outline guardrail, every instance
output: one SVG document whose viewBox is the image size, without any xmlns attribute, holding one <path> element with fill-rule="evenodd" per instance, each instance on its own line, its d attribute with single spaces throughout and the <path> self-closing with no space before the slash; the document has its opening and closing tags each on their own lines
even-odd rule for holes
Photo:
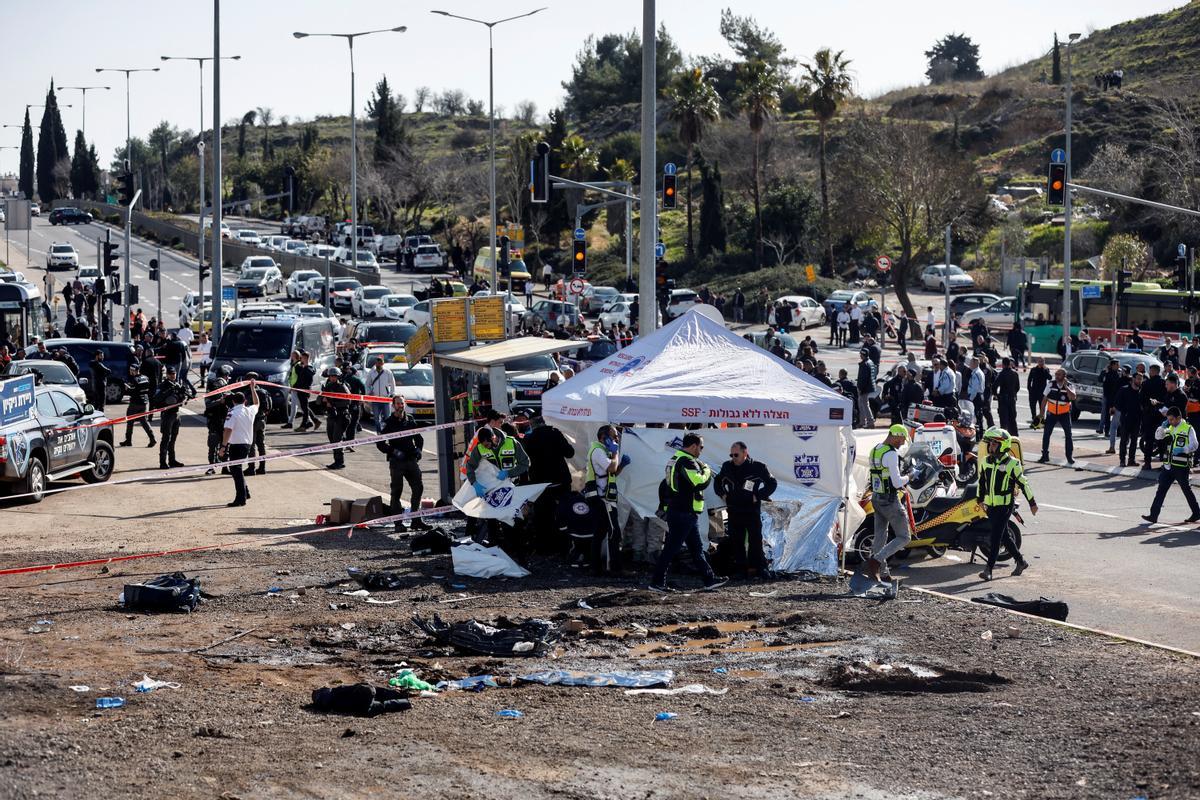
<svg viewBox="0 0 1200 800">
<path fill-rule="evenodd" d="M 248 245 L 228 239 L 222 239 L 222 258 L 224 267 L 237 268 L 246 257 L 270 255 L 276 261 L 285 277 L 297 270 L 306 269 L 315 270 L 324 274 L 327 262 L 323 259 L 282 253 Z M 174 245 L 180 245 L 193 256 L 198 256 L 198 232 L 154 217 L 140 212 L 134 211 L 132 219 L 134 231 L 148 234 L 165 248 L 174 249 Z M 88 211 L 99 221 L 106 221 L 114 215 L 121 221 L 117 225 L 123 225 L 124 209 L 119 206 L 84 200 L 54 200 L 53 207 L 73 207 Z M 330 277 L 355 278 L 365 285 L 377 285 L 381 283 L 380 274 L 355 270 L 345 265 L 329 261 Z M 206 248 L 211 258 L 211 237 L 207 237 Z"/>
</svg>

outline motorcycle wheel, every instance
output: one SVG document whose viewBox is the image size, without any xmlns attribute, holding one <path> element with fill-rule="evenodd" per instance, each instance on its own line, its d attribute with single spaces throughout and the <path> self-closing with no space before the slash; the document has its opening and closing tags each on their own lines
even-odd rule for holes
<svg viewBox="0 0 1200 800">
<path fill-rule="evenodd" d="M 872 540 L 874 535 L 873 524 L 873 517 L 868 517 L 867 521 L 860 525 L 851 539 L 846 552 L 845 563 L 849 566 L 856 566 L 863 563 L 870 558 Z"/>
<path fill-rule="evenodd" d="M 924 548 L 928 556 L 935 559 L 943 557 L 949 548 L 944 545 L 932 545 Z"/>
<path fill-rule="evenodd" d="M 1022 540 L 1020 528 L 1011 520 L 1008 524 L 1008 532 L 1016 544 L 1018 551 L 1020 548 Z M 1014 556 L 1007 544 L 1002 541 L 999 554 L 997 554 L 996 562 L 1006 562 L 1012 560 Z M 985 560 L 990 557 L 990 541 L 982 541 L 978 546 L 978 550 Z"/>
<path fill-rule="evenodd" d="M 955 480 L 960 487 L 972 484 L 978 479 L 978 466 L 975 459 L 970 459 L 959 466 Z"/>
</svg>

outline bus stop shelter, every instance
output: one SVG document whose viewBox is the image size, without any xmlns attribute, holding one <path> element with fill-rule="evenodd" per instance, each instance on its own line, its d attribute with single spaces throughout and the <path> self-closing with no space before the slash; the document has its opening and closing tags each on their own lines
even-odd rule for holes
<svg viewBox="0 0 1200 800">
<path fill-rule="evenodd" d="M 449 352 L 434 352 L 430 357 L 434 371 L 436 424 L 441 425 L 455 421 L 448 369 L 455 369 L 486 376 L 490 387 L 493 407 L 504 414 L 510 412 L 505 364 L 522 358 L 559 352 L 586 346 L 586 341 L 521 337 Z M 457 489 L 456 471 L 459 454 L 454 451 L 454 428 L 444 428 L 437 431 L 439 462 L 439 498 L 451 498 Z M 468 429 L 463 440 L 469 441 L 471 433 Z"/>
</svg>

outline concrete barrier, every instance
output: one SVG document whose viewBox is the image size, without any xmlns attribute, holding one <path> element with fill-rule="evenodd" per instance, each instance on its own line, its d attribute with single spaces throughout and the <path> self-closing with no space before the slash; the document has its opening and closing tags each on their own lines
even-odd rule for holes
<svg viewBox="0 0 1200 800">
<path fill-rule="evenodd" d="M 222 246 L 223 267 L 237 269 L 246 257 L 270 255 L 279 266 L 285 277 L 297 270 L 310 269 L 324 274 L 327 262 L 323 259 L 281 253 L 224 239 Z M 132 219 L 134 231 L 145 238 L 152 238 L 169 250 L 180 244 L 188 253 L 198 257 L 198 232 L 140 212 L 134 211 Z M 117 227 L 123 227 L 124 211 L 123 207 L 84 200 L 55 200 L 53 207 L 75 207 L 88 211 L 99 221 L 106 221 L 115 215 L 119 220 Z M 365 285 L 380 285 L 380 274 L 361 271 L 330 261 L 329 268 L 331 278 L 355 278 Z M 211 237 L 206 243 L 206 251 L 211 259 Z"/>
</svg>

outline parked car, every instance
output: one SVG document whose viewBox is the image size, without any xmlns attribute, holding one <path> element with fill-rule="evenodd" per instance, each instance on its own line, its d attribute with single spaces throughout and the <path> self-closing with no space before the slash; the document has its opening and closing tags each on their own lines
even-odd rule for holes
<svg viewBox="0 0 1200 800">
<path fill-rule="evenodd" d="M 562 366 L 569 367 L 576 372 L 586 369 L 596 363 L 607 359 L 617 352 L 618 347 L 611 339 L 601 336 L 589 336 L 587 343 L 581 347 L 561 353 L 559 362 Z"/>
<path fill-rule="evenodd" d="M 353 293 L 351 304 L 351 313 L 357 317 L 375 317 L 380 300 L 392 292 L 387 286 L 371 285 L 373 286 L 361 286 Z"/>
<path fill-rule="evenodd" d="M 1144 364 L 1148 373 L 1150 366 L 1162 367 L 1162 361 L 1151 355 L 1134 351 L 1107 351 L 1083 350 L 1071 354 L 1062 364 L 1069 381 L 1076 390 L 1077 398 L 1071 409 L 1073 420 L 1078 420 L 1081 411 L 1100 413 L 1102 400 L 1102 372 L 1106 369 L 1110 360 L 1116 359 L 1122 367 L 1127 366 L 1134 372 L 1138 364 Z"/>
<path fill-rule="evenodd" d="M 228 224 L 223 221 L 220 226 L 221 236 L 224 239 L 230 239 L 234 238 L 232 230 Z M 213 224 L 211 219 L 207 219 L 204 224 L 204 228 L 206 236 L 210 235 L 211 229 Z"/>
<path fill-rule="evenodd" d="M 323 276 L 315 270 L 303 269 L 292 272 L 285 284 L 285 294 L 288 300 L 299 300 L 306 299 L 305 294 L 305 285 L 308 280 L 314 278 L 322 278 Z"/>
<path fill-rule="evenodd" d="M 74 338 L 52 338 L 44 341 L 47 349 L 52 352 L 60 347 L 65 348 L 70 356 L 75 360 L 83 371 L 97 350 L 103 350 L 105 354 L 105 363 L 112 371 L 114 377 L 120 379 L 109 382 L 106 389 L 106 403 L 118 403 L 124 395 L 124 385 L 120 382 L 128 376 L 128 365 L 135 359 L 133 346 L 127 343 Z M 31 345 L 25 349 L 25 358 L 34 358 L 37 353 L 37 345 Z"/>
<path fill-rule="evenodd" d="M 417 421 L 432 425 L 435 419 L 434 397 L 435 391 L 432 366 L 424 363 L 409 365 L 403 362 L 385 363 L 385 368 L 391 372 L 395 380 L 395 396 L 403 397 L 408 405 L 409 411 Z"/>
<path fill-rule="evenodd" d="M 244 274 L 248 269 L 255 268 L 270 268 L 279 269 L 279 266 L 272 256 L 248 256 L 242 262 L 239 268 L 239 275 Z"/>
<path fill-rule="evenodd" d="M 409 294 L 390 293 L 380 298 L 373 313 L 376 318 L 404 321 L 408 311 L 418 303 L 417 297 Z"/>
<path fill-rule="evenodd" d="M 579 301 L 579 306 L 582 313 L 589 314 L 598 314 L 606 304 L 619 295 L 617 288 L 606 286 L 599 286 L 592 284 L 581 294 Z"/>
<path fill-rule="evenodd" d="M 325 244 L 315 244 L 310 246 L 309 257 L 323 259 L 331 259 L 338 248 L 331 245 Z"/>
<path fill-rule="evenodd" d="M 191 321 L 190 326 L 194 333 L 206 332 L 211 333 L 213 326 L 214 313 L 211 304 L 205 305 Z M 223 304 L 221 310 L 223 325 L 234 319 L 234 310 L 233 305 Z"/>
<path fill-rule="evenodd" d="M 360 346 L 355 365 L 364 368 L 368 368 L 372 366 L 377 358 L 382 358 L 386 364 L 405 364 L 407 359 L 404 346 L 397 343 L 378 343 L 372 342 Z"/>
<path fill-rule="evenodd" d="M 762 331 L 744 335 L 757 346 L 770 351 L 777 340 L 785 351 L 785 360 L 793 360 L 799 351 L 799 340 L 787 333 L 780 333 L 773 331 Z"/>
<path fill-rule="evenodd" d="M 1012 327 L 1016 305 L 1016 297 L 1005 297 L 997 300 L 985 307 L 966 312 L 960 317 L 960 326 L 964 329 L 975 319 L 981 319 L 988 328 L 1006 330 Z"/>
<path fill-rule="evenodd" d="M 35 374 L 38 385 L 52 386 L 66 393 L 81 406 L 87 404 L 88 400 L 84 387 L 88 384 L 88 374 L 86 365 L 80 365 L 83 377 L 77 377 L 66 364 L 58 361 L 45 359 L 25 359 L 10 362 L 3 372 L 3 377 L 14 377 L 27 374 Z"/>
<path fill-rule="evenodd" d="M 324 291 L 326 280 L 325 276 L 321 275 L 316 275 L 309 278 L 302 287 L 301 299 L 308 303 L 324 303 Z M 330 283 L 335 280 L 331 278 Z"/>
<path fill-rule="evenodd" d="M 623 303 L 630 306 L 640 296 L 636 293 L 622 292 L 613 297 L 607 299 L 601 308 L 601 312 L 609 310 L 613 306 L 619 303 Z"/>
<path fill-rule="evenodd" d="M 394 260 L 399 260 L 403 249 L 403 237 L 399 235 L 389 234 L 381 237 L 377 254 L 379 258 L 386 258 Z"/>
<path fill-rule="evenodd" d="M 39 205 L 35 202 L 30 202 L 30 212 L 31 216 L 40 216 L 41 212 Z"/>
<path fill-rule="evenodd" d="M 357 254 L 358 262 L 354 263 L 354 255 L 350 247 L 338 247 L 332 258 L 335 263 L 343 264 L 364 272 L 379 272 L 379 266 L 375 256 L 368 250 L 360 248 Z"/>
<path fill-rule="evenodd" d="M 81 404 L 57 387 L 43 386 L 34 388 L 34 405 L 28 417 L 0 428 L 0 438 L 5 439 L 7 457 L 0 461 L 0 483 L 7 487 L 11 494 L 24 495 L 23 502 L 41 502 L 51 482 L 79 475 L 86 483 L 100 483 L 109 480 L 115 466 L 115 453 L 113 445 L 113 426 L 104 424 L 108 418 L 88 404 Z"/>
<path fill-rule="evenodd" d="M 292 313 L 301 317 L 316 318 L 320 318 L 332 320 L 334 316 L 333 312 L 325 306 L 314 303 L 309 304 L 298 304 L 292 308 Z"/>
<path fill-rule="evenodd" d="M 967 312 L 983 308 L 1001 299 L 998 295 L 990 293 L 968 293 L 953 297 L 950 302 L 950 312 L 961 316 Z"/>
<path fill-rule="evenodd" d="M 281 271 L 276 267 L 254 267 L 243 271 L 241 275 L 235 282 L 237 297 L 263 297 L 281 292 L 283 288 L 283 277 Z"/>
<path fill-rule="evenodd" d="M 613 328 L 619 323 L 623 323 L 628 327 L 631 323 L 632 304 L 625 302 L 619 302 L 615 303 L 611 303 L 604 308 L 597 317 L 605 328 Z"/>
<path fill-rule="evenodd" d="M 412 268 L 416 269 L 427 270 L 427 269 L 438 270 L 442 268 L 444 264 L 444 258 L 439 246 L 435 244 L 423 244 L 417 248 L 413 256 Z"/>
<path fill-rule="evenodd" d="M 99 267 L 95 265 L 81 265 L 76 272 L 76 278 L 82 283 L 86 285 L 90 282 L 97 280 L 101 275 Z"/>
<path fill-rule="evenodd" d="M 974 279 L 956 265 L 951 265 L 947 268 L 944 264 L 929 265 L 922 271 L 921 281 L 924 288 L 944 292 L 948 280 L 950 292 L 974 290 L 975 285 Z"/>
<path fill-rule="evenodd" d="M 46 267 L 47 271 L 59 268 L 78 267 L 79 263 L 78 253 L 73 245 L 63 242 L 56 242 L 51 244 L 47 252 Z"/>
<path fill-rule="evenodd" d="M 669 301 L 664 316 L 668 320 L 676 318 L 700 303 L 699 296 L 693 291 L 689 289 L 675 289 L 671 291 Z"/>
<path fill-rule="evenodd" d="M 537 300 L 526 313 L 523 320 L 526 326 L 531 326 L 539 319 L 549 331 L 560 330 L 569 325 L 578 325 L 584 323 L 576 305 L 555 300 Z"/>
<path fill-rule="evenodd" d="M 269 249 L 275 251 L 280 252 L 284 252 L 284 246 L 290 237 L 280 234 L 275 235 L 270 235 L 262 239 L 263 245 Z"/>
<path fill-rule="evenodd" d="M 792 326 L 802 331 L 810 327 L 818 327 L 825 324 L 827 317 L 825 310 L 814 298 L 802 295 L 791 295 L 778 298 L 775 303 L 786 303 L 792 310 Z"/>
<path fill-rule="evenodd" d="M 368 342 L 381 343 L 389 343 L 403 345 L 417 332 L 417 326 L 409 323 L 380 320 L 357 320 L 351 324 L 347 334 L 347 339 L 360 345 Z"/>
<path fill-rule="evenodd" d="M 514 392 L 511 411 L 515 414 L 521 411 L 532 412 L 541 412 L 542 396 L 548 385 L 551 375 L 558 375 L 560 382 L 563 378 L 554 359 L 547 354 L 532 356 L 525 356 L 504 363 L 508 387 Z"/>
<path fill-rule="evenodd" d="M 822 304 L 827 320 L 831 317 L 835 317 L 847 302 L 854 306 L 859 306 L 866 310 L 878 307 L 878 300 L 874 298 L 865 290 L 843 289 L 832 292 Z"/>
<path fill-rule="evenodd" d="M 236 231 L 236 239 L 241 243 L 257 247 L 262 246 L 262 239 L 258 231 L 251 229 L 240 229 Z"/>
<path fill-rule="evenodd" d="M 404 238 L 400 254 L 405 260 L 405 264 L 411 264 L 413 258 L 419 247 L 435 244 L 429 235 L 409 235 Z"/>
<path fill-rule="evenodd" d="M 236 319 L 247 319 L 259 317 L 271 317 L 290 313 L 286 306 L 281 303 L 275 302 L 247 302 L 239 305 L 237 309 Z"/>
<path fill-rule="evenodd" d="M 85 211 L 72 207 L 61 207 L 53 210 L 49 215 L 48 220 L 51 225 L 84 224 L 91 223 L 93 219 L 92 215 Z"/>
<path fill-rule="evenodd" d="M 428 300 L 423 300 L 410 307 L 403 320 L 418 327 L 429 324 L 431 317 L 430 306 L 432 301 Z"/>
</svg>

